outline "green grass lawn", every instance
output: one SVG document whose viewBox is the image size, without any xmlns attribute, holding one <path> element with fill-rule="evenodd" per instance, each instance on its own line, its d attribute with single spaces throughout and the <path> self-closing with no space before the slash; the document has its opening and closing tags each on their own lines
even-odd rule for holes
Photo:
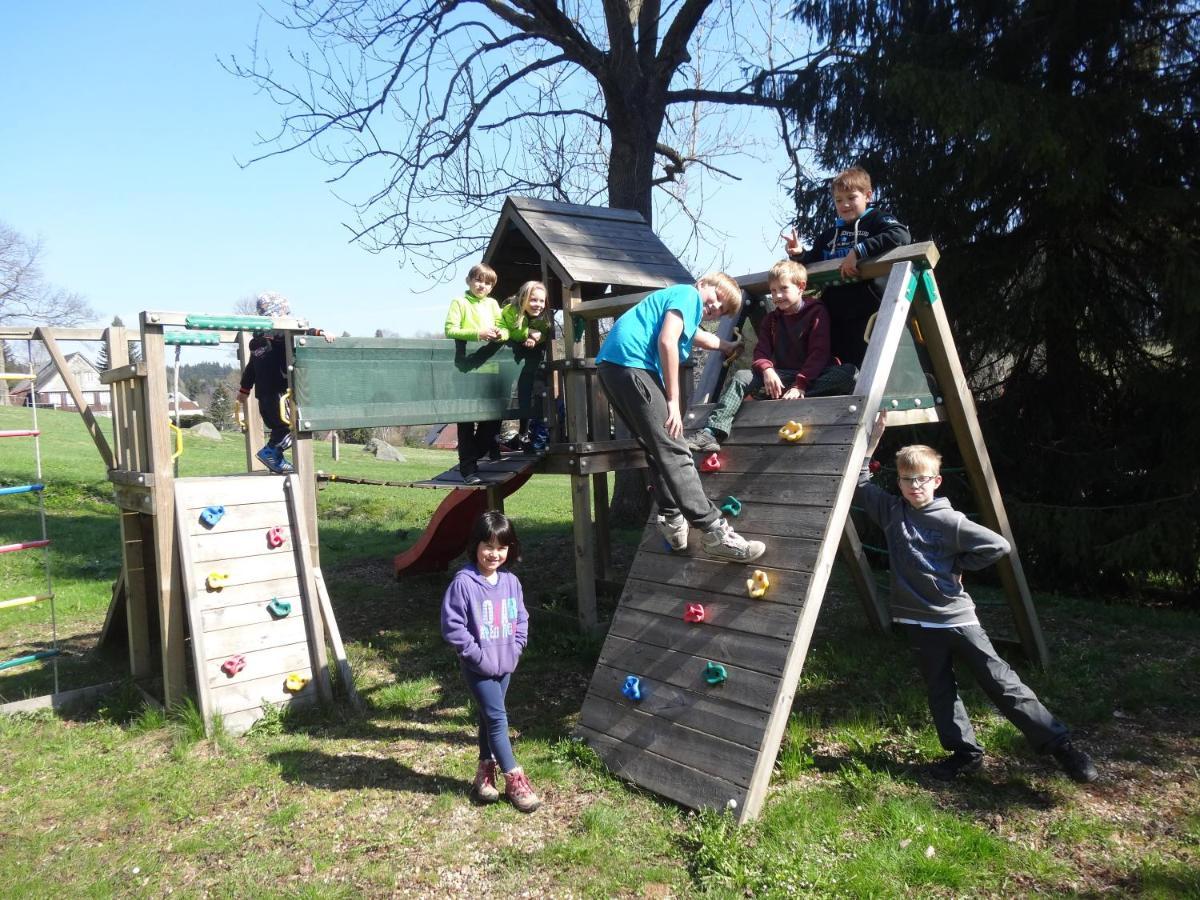
<svg viewBox="0 0 1200 900">
<path fill-rule="evenodd" d="M 900 641 L 871 633 L 846 582 L 835 572 L 761 819 L 738 829 L 721 815 L 694 815 L 613 779 L 570 735 L 600 643 L 575 634 L 570 500 L 566 478 L 539 476 L 506 502 L 529 552 L 519 570 L 532 610 L 531 644 L 509 695 L 517 753 L 544 798 L 543 809 L 527 817 L 504 805 L 478 809 L 466 797 L 474 767 L 473 710 L 436 623 L 445 574 L 393 580 L 391 558 L 416 540 L 443 494 L 433 491 L 328 484 L 318 498 L 323 564 L 366 713 L 270 717 L 244 738 L 205 737 L 193 708 L 162 715 L 127 687 L 84 716 L 0 716 L 0 896 L 466 896 L 858 896 L 1200 895 L 1200 618 L 1044 594 L 1035 597 L 1054 661 L 1049 671 L 1021 670 L 1048 705 L 1073 726 L 1102 769 L 1098 784 L 1078 787 L 1030 749 L 973 687 L 963 694 L 989 754 L 984 774 L 946 787 L 927 778 L 922 766 L 940 754 L 917 679 Z M 76 415 L 41 413 L 58 632 L 67 653 L 59 667 L 62 690 L 121 677 L 121 665 L 91 653 L 119 567 L 118 528 L 103 467 Z M 401 480 L 433 474 L 454 462 L 449 452 L 405 449 L 406 463 L 381 463 L 350 446 L 336 465 L 318 444 L 319 467 L 368 478 Z M 0 610 L 0 660 L 40 647 L 50 634 L 46 607 Z M 181 475 L 237 472 L 244 455 L 239 435 L 217 444 L 187 438 Z M 45 584 L 37 553 L 0 554 L 0 598 L 36 592 Z M 0 545 L 36 537 L 36 500 L 22 495 L 0 498 Z M 51 669 L 46 664 L 0 672 L 0 696 L 7 700 L 47 692 Z M 32 480 L 31 443 L 0 440 L 0 486 Z M 0 409 L 0 429 L 27 427 L 28 410 Z M 616 534 L 617 564 L 628 562 L 637 532 Z"/>
</svg>

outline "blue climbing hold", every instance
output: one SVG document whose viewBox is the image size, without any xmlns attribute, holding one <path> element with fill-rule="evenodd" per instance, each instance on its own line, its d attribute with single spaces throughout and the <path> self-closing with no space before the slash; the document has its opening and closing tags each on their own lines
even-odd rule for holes
<svg viewBox="0 0 1200 900">
<path fill-rule="evenodd" d="M 200 514 L 201 522 L 207 527 L 212 528 L 218 523 L 225 513 L 225 506 L 217 505 L 213 505 L 205 508 Z"/>
<path fill-rule="evenodd" d="M 272 615 L 273 618 L 280 619 L 286 617 L 290 614 L 292 607 L 290 602 L 273 598 L 267 605 L 268 612 Z"/>
<path fill-rule="evenodd" d="M 629 699 L 635 701 L 640 701 L 642 698 L 640 679 L 634 675 L 628 675 L 622 688 L 622 694 Z"/>
<path fill-rule="evenodd" d="M 719 507 L 722 512 L 729 516 L 734 517 L 739 516 L 742 509 L 742 504 L 739 499 L 732 495 L 727 497 Z"/>
</svg>

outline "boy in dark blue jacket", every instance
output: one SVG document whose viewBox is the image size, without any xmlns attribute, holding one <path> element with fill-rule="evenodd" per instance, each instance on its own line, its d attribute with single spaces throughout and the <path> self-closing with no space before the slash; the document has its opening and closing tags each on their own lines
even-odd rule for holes
<svg viewBox="0 0 1200 900">
<path fill-rule="evenodd" d="M 811 250 L 805 251 L 796 230 L 792 229 L 784 242 L 788 256 L 806 265 L 831 259 L 842 259 L 840 271 L 844 278 L 858 278 L 858 260 L 874 257 L 894 248 L 912 242 L 908 229 L 889 213 L 872 205 L 873 193 L 870 175 L 860 167 L 853 167 L 837 174 L 830 185 L 838 218 L 833 226 L 821 232 Z M 831 316 L 831 352 L 837 362 L 861 367 L 866 347 L 863 338 L 870 316 L 878 310 L 883 295 L 871 281 L 829 286 L 821 294 Z"/>
<path fill-rule="evenodd" d="M 889 554 L 892 621 L 902 625 L 928 692 L 928 702 L 941 745 L 952 754 L 934 765 L 932 774 L 943 781 L 981 770 L 983 754 L 959 693 L 953 665 L 955 658 L 964 663 L 993 703 L 1023 734 L 1038 753 L 1051 753 L 1067 774 L 1078 782 L 1092 782 L 1099 776 L 1088 754 L 1072 745 L 1069 729 L 1053 716 L 994 649 L 978 619 L 972 597 L 963 589 L 962 572 L 982 569 L 1011 552 L 1008 540 L 954 510 L 947 499 L 933 496 L 943 480 L 940 475 L 941 456 L 931 446 L 910 445 L 896 453 L 900 498 L 870 483 L 869 465 L 864 462 L 854 500 L 884 533 Z M 868 460 L 883 434 L 883 415 L 879 417 L 868 450 Z"/>
</svg>

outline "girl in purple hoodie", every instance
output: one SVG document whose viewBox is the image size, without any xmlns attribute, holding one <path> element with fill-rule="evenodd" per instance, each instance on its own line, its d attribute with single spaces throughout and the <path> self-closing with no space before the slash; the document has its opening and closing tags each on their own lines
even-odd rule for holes
<svg viewBox="0 0 1200 900">
<path fill-rule="evenodd" d="M 467 563 L 455 576 L 444 595 L 441 611 L 441 633 L 457 654 L 463 675 L 478 705 L 480 757 L 471 793 L 477 802 L 490 803 L 501 799 L 496 783 L 497 764 L 505 776 L 505 797 L 521 812 L 533 812 L 541 803 L 523 770 L 516 762 L 509 739 L 505 697 L 512 673 L 528 640 L 528 617 L 519 580 L 509 571 L 500 569 L 508 562 L 520 562 L 520 543 L 513 525 L 501 512 L 485 511 L 474 524 L 468 544 Z"/>
</svg>

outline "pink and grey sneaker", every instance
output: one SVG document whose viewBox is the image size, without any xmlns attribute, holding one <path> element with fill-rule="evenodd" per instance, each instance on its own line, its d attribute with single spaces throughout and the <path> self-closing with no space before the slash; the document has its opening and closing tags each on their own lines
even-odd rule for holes
<svg viewBox="0 0 1200 900">
<path fill-rule="evenodd" d="M 497 787 L 496 781 L 497 765 L 495 760 L 479 760 L 472 788 L 471 797 L 479 803 L 494 803 L 500 799 L 500 793 Z"/>
<path fill-rule="evenodd" d="M 524 813 L 533 813 L 540 805 L 540 801 L 523 770 L 519 767 L 508 773 L 505 773 L 505 797 L 520 811 Z"/>
</svg>

